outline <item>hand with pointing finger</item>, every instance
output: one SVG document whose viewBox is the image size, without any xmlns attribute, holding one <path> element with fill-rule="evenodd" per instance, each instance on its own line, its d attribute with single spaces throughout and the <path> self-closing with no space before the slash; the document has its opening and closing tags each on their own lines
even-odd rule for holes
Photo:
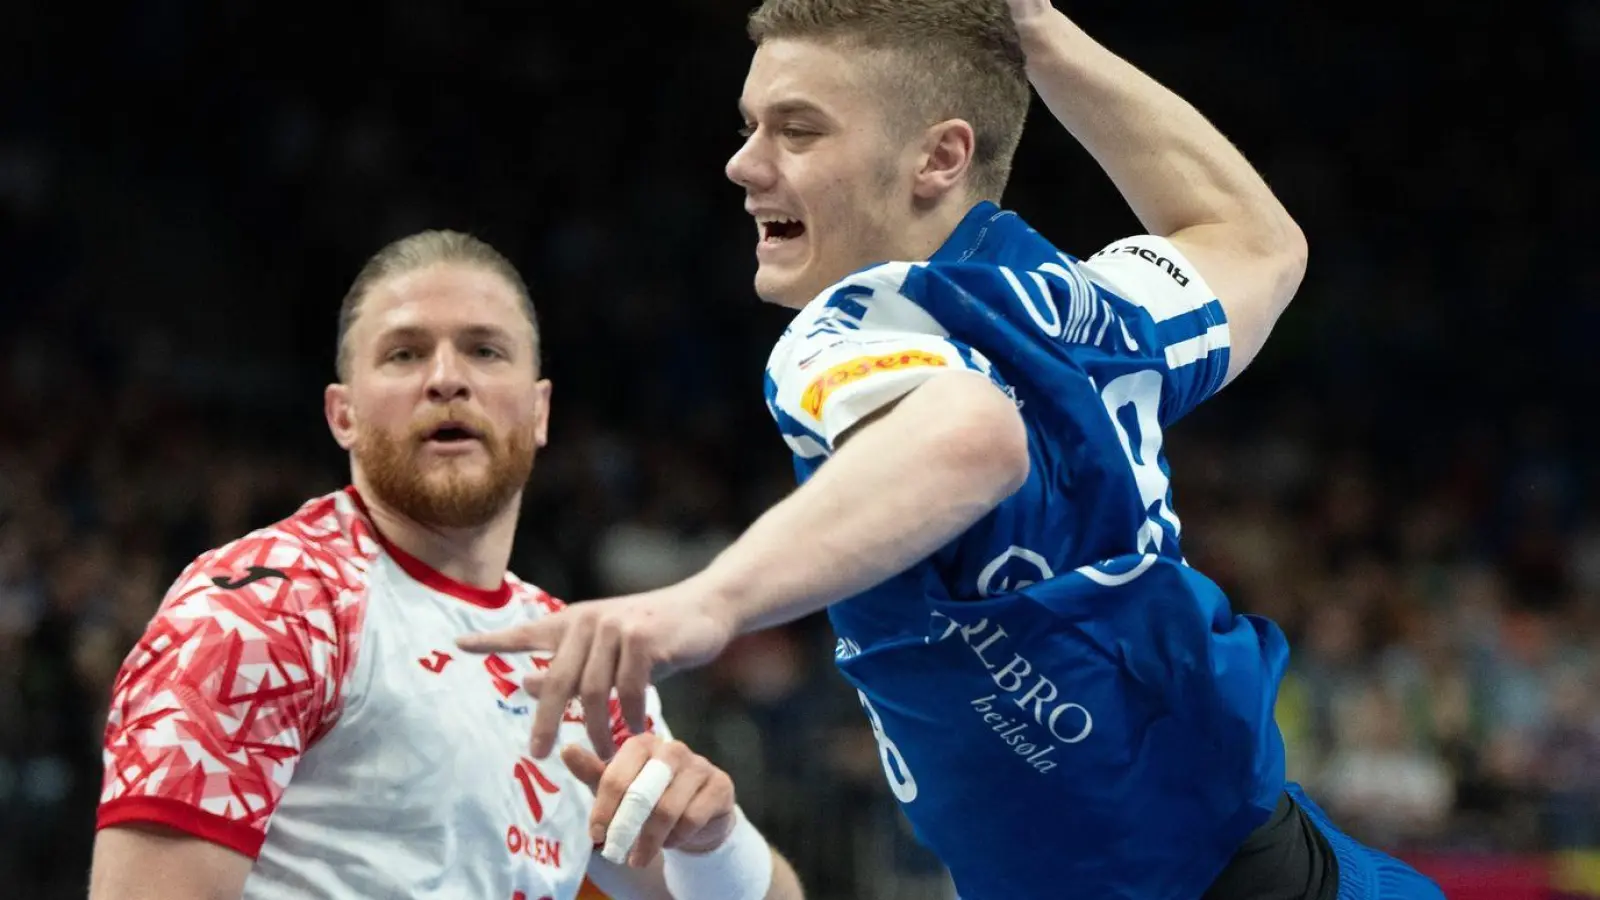
<svg viewBox="0 0 1600 900">
<path fill-rule="evenodd" d="M 526 677 L 524 687 L 537 701 L 530 744 L 532 756 L 544 760 L 553 749 L 567 703 L 575 697 L 582 703 L 591 740 L 603 759 L 612 755 L 613 742 L 607 710 L 614 689 L 626 725 L 636 734 L 644 731 L 647 685 L 671 672 L 703 665 L 719 655 L 734 635 L 734 624 L 714 612 L 712 601 L 689 581 L 666 588 L 632 596 L 577 603 L 533 621 L 493 632 L 463 636 L 456 642 L 462 650 L 475 653 L 544 651 L 554 653 L 548 669 Z"/>
</svg>

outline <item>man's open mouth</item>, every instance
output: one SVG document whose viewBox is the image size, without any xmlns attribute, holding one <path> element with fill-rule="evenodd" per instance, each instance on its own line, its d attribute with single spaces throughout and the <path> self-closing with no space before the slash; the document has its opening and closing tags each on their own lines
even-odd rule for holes
<svg viewBox="0 0 1600 900">
<path fill-rule="evenodd" d="M 461 423 L 449 422 L 440 425 L 426 434 L 425 441 L 446 444 L 454 444 L 477 440 L 481 440 L 482 436 L 478 431 Z"/>
<path fill-rule="evenodd" d="M 805 224 L 800 220 L 783 218 L 763 218 L 757 221 L 760 228 L 761 240 L 766 243 L 779 243 L 803 236 L 806 230 Z"/>
</svg>

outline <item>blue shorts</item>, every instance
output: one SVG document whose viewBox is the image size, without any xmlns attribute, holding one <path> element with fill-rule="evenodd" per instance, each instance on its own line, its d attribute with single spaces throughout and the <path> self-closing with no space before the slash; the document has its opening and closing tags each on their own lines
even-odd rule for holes
<svg viewBox="0 0 1600 900">
<path fill-rule="evenodd" d="M 1309 798 L 1299 784 L 1289 783 L 1285 789 L 1327 839 L 1339 866 L 1338 900 L 1445 900 L 1444 894 L 1437 884 L 1398 859 L 1363 845 L 1337 829 L 1322 810 Z"/>
</svg>

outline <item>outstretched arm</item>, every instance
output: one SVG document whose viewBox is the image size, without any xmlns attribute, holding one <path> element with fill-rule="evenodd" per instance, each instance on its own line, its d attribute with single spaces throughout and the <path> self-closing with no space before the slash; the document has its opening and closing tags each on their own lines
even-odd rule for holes
<svg viewBox="0 0 1600 900">
<path fill-rule="evenodd" d="M 1227 380 L 1236 377 L 1259 352 L 1277 319 L 1293 297 L 1304 274 L 1308 247 L 1299 227 L 1244 156 L 1190 104 L 1096 42 L 1045 0 L 1009 0 L 1027 58 L 1030 81 L 1053 114 L 1099 163 L 1149 232 L 1170 239 L 1198 270 L 1217 295 L 1229 319 L 1233 345 Z"/>
<path fill-rule="evenodd" d="M 642 731 L 647 684 L 654 675 L 705 664 L 718 655 L 734 635 L 797 619 L 881 583 L 935 552 L 1009 496 L 1026 480 L 1029 467 L 1025 427 L 1013 402 L 983 375 L 951 371 L 934 376 L 873 417 L 862 420 L 836 441 L 836 452 L 809 481 L 762 516 L 703 572 L 671 587 L 629 597 L 577 603 L 556 614 L 490 634 L 464 636 L 457 643 L 468 652 L 554 651 L 552 666 L 524 683 L 538 699 L 530 751 L 541 759 L 551 752 L 567 701 L 578 696 L 586 709 L 604 709 L 613 686 L 627 722 Z M 604 716 L 589 716 L 597 748 L 609 745 Z"/>
<path fill-rule="evenodd" d="M 874 586 L 912 566 L 952 540 L 1020 487 L 1029 471 L 1025 429 L 1014 403 L 983 376 L 954 372 L 932 378 L 878 418 L 865 421 L 844 437 L 841 448 L 810 480 L 760 518 L 696 579 L 743 633 L 797 619 Z"/>
</svg>

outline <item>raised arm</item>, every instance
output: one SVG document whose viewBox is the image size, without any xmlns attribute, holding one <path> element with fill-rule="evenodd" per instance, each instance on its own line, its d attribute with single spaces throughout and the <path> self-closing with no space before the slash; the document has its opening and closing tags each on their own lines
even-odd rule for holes
<svg viewBox="0 0 1600 900">
<path fill-rule="evenodd" d="M 1306 266 L 1307 246 L 1299 227 L 1244 156 L 1190 104 L 1095 41 L 1045 0 L 1009 0 L 1027 58 L 1030 81 L 1053 114 L 1099 163 L 1149 232 L 1170 239 L 1198 270 L 1217 295 L 1229 319 L 1232 347 L 1227 380 L 1234 378 L 1256 357 L 1277 319 L 1297 291 Z"/>
</svg>

